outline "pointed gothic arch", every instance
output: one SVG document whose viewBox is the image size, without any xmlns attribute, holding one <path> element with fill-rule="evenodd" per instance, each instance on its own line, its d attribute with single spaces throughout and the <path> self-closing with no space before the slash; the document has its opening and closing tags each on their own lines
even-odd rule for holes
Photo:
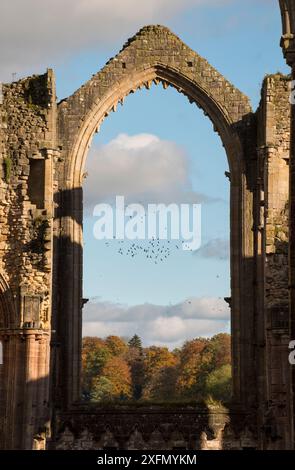
<svg viewBox="0 0 295 470">
<path fill-rule="evenodd" d="M 69 404 L 80 398 L 80 353 L 81 349 L 82 269 L 83 250 L 82 235 L 83 203 L 82 184 L 85 162 L 93 135 L 98 131 L 103 120 L 131 93 L 144 86 L 149 89 L 152 84 L 162 83 L 164 87 L 173 86 L 193 103 L 197 104 L 212 121 L 214 128 L 219 134 L 226 152 L 230 169 L 231 201 L 231 298 L 234 366 L 233 370 L 235 399 L 247 399 L 243 383 L 254 380 L 246 363 L 252 360 L 253 356 L 250 345 L 251 329 L 245 324 L 254 303 L 248 301 L 253 291 L 252 275 L 249 266 L 253 257 L 252 209 L 253 199 L 251 184 L 251 159 L 255 152 L 255 139 L 247 130 L 253 128 L 253 116 L 248 98 L 239 91 L 205 60 L 187 46 L 167 28 L 162 26 L 146 26 L 127 42 L 117 56 L 109 60 L 105 67 L 77 90 L 73 95 L 58 104 L 58 139 L 61 150 L 60 178 L 57 205 L 56 230 L 63 234 L 55 252 L 57 266 L 60 252 L 65 254 L 54 281 L 57 291 L 61 285 L 66 294 L 52 295 L 60 300 L 53 310 L 63 312 L 60 327 L 65 340 L 61 378 L 65 401 Z M 56 322 L 61 315 L 56 313 Z"/>
</svg>

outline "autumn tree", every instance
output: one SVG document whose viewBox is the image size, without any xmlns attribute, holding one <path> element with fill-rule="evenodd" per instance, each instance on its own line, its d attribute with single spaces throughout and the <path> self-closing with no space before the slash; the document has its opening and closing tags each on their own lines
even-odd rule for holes
<svg viewBox="0 0 295 470">
<path fill-rule="evenodd" d="M 179 372 L 176 386 L 177 390 L 177 394 L 179 397 L 190 398 L 196 398 L 196 393 L 195 389 L 196 387 L 196 383 L 201 370 L 202 358 L 202 353 L 207 345 L 209 340 L 202 338 L 199 338 L 186 342 L 182 348 L 179 354 L 180 361 Z"/>
<path fill-rule="evenodd" d="M 177 392 L 178 396 L 188 399 L 199 400 L 205 399 L 207 395 L 221 396 L 222 392 L 213 393 L 212 388 L 218 389 L 217 378 L 214 374 L 215 371 L 220 371 L 218 376 L 220 380 L 220 388 L 222 380 L 221 376 L 226 373 L 224 380 L 227 384 L 224 388 L 231 386 L 231 381 L 228 380 L 228 374 L 230 370 L 231 358 L 231 345 L 230 334 L 221 333 L 212 337 L 211 339 L 199 338 L 186 342 L 180 352 L 180 362 L 179 375 L 177 381 Z"/>
<path fill-rule="evenodd" d="M 102 401 L 126 400 L 177 401 L 186 400 L 200 401 L 205 399 L 209 396 L 216 400 L 228 400 L 231 394 L 231 346 L 230 335 L 221 333 L 210 338 L 198 338 L 185 342 L 182 347 L 170 352 L 167 347 L 151 346 L 143 349 L 140 337 L 136 334 L 128 341 L 116 336 L 109 336 L 105 339 L 87 337 L 83 339 L 82 361 L 83 369 L 82 382 L 83 398 L 101 402 Z"/>
<path fill-rule="evenodd" d="M 101 378 L 106 379 L 104 383 L 107 384 L 109 394 L 109 386 L 111 385 L 110 393 L 109 398 L 114 399 L 125 400 L 131 398 L 132 394 L 132 388 L 131 375 L 130 368 L 126 361 L 121 357 L 113 356 L 106 362 L 102 370 L 101 374 Z M 99 380 L 97 384 L 102 383 Z"/>
<path fill-rule="evenodd" d="M 209 372 L 219 368 L 224 365 L 231 364 L 231 342 L 230 335 L 225 333 L 221 333 L 212 337 L 206 346 L 205 350 L 203 352 L 202 357 L 204 366 L 207 366 L 207 371 Z"/>
<path fill-rule="evenodd" d="M 112 355 L 117 356 L 123 356 L 127 353 L 128 349 L 128 346 L 125 341 L 121 338 L 113 335 L 114 336 L 108 336 L 105 340 L 105 344 L 109 350 Z"/>
<path fill-rule="evenodd" d="M 170 395 L 170 399 L 174 395 L 176 378 L 177 372 L 178 360 L 177 356 L 166 347 L 160 347 L 152 346 L 144 350 L 144 360 L 145 382 L 143 393 L 143 397 L 146 399 L 151 399 L 166 400 Z"/>
</svg>

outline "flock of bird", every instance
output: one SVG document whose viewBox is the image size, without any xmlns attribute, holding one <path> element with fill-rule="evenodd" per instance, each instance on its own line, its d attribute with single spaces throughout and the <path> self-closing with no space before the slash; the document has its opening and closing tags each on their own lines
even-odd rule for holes
<svg viewBox="0 0 295 470">
<path fill-rule="evenodd" d="M 161 263 L 165 262 L 174 250 L 179 250 L 185 242 L 181 241 L 166 240 L 164 244 L 159 238 L 153 238 L 147 242 L 129 242 L 127 247 L 123 244 L 127 242 L 123 240 L 114 240 L 119 244 L 119 248 L 117 249 L 117 253 L 122 256 L 127 256 L 131 258 L 134 258 L 140 255 L 151 262 L 155 264 Z M 112 246 L 112 242 L 108 241 L 104 243 L 108 247 Z"/>
<path fill-rule="evenodd" d="M 112 247 L 115 241 L 119 246 L 116 247 L 118 255 L 124 256 L 128 256 L 132 259 L 140 255 L 147 260 L 156 264 L 162 263 L 167 260 L 174 250 L 180 250 L 181 247 L 185 247 L 186 243 L 185 241 L 165 240 L 165 243 L 158 238 L 153 238 L 147 242 L 142 241 L 142 243 L 138 242 L 126 242 L 126 240 L 119 240 L 115 238 L 111 241 L 106 241 L 105 243 L 106 247 Z M 218 280 L 221 276 L 217 273 L 216 277 Z M 129 246 L 125 246 L 124 243 L 128 245 Z M 191 249 L 188 251 L 192 251 Z"/>
</svg>

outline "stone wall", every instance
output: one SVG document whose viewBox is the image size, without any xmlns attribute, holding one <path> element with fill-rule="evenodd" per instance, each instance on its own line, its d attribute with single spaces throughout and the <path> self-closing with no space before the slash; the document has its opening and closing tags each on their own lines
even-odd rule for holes
<svg viewBox="0 0 295 470">
<path fill-rule="evenodd" d="M 174 449 L 201 450 L 211 450 L 253 448 L 257 448 L 257 436 L 249 424 L 249 418 L 240 411 L 231 412 L 223 407 L 214 407 L 210 409 L 202 405 L 190 406 L 139 406 L 96 407 L 92 405 L 85 408 L 79 406 L 67 413 L 62 413 L 57 415 L 55 439 L 48 446 L 61 450 L 112 449 L 145 450 L 170 450 Z"/>
<path fill-rule="evenodd" d="M 49 72 L 43 76 L 33 77 L 8 85 L 3 85 L 3 103 L 1 107 L 2 121 L 1 125 L 2 141 L 0 173 L 1 178 L 0 219 L 1 229 L 0 254 L 1 272 L 15 297 L 16 301 L 23 302 L 22 297 L 30 294 L 39 296 L 42 307 L 40 311 L 39 327 L 47 329 L 49 318 L 51 263 L 51 243 L 52 203 L 46 194 L 46 183 L 52 179 L 51 154 L 54 144 L 52 116 L 55 105 L 55 97 L 52 83 L 53 73 Z M 26 312 L 23 312 L 23 318 L 16 318 L 9 326 L 20 327 L 25 323 L 34 322 L 34 319 L 26 318 Z M 32 176 L 32 169 L 39 166 L 39 173 L 34 180 Z M 38 184 L 37 192 L 32 190 Z"/>
<path fill-rule="evenodd" d="M 294 103 L 291 107 L 291 118 L 290 126 L 291 130 L 290 149 L 290 160 L 289 164 L 290 170 L 289 174 L 290 180 L 289 203 L 289 287 L 289 316 L 291 335 L 293 341 L 295 338 L 295 108 Z M 290 68 L 292 79 L 295 84 L 295 4 L 293 0 L 279 0 L 282 19 L 282 30 L 281 45 L 286 61 Z M 292 435 L 291 438 L 294 443 L 295 436 L 295 407 L 293 402 L 291 413 L 293 417 L 293 421 L 290 427 Z M 295 368 L 293 365 L 292 372 L 292 390 L 293 398 L 295 395 Z"/>
<path fill-rule="evenodd" d="M 289 102 L 290 86 L 290 77 L 277 74 L 266 77 L 263 83 L 259 115 L 258 157 L 259 173 L 260 215 L 259 228 L 262 238 L 262 248 L 261 255 L 263 267 L 261 273 L 263 277 L 262 308 L 264 312 L 263 320 L 264 330 L 264 344 L 261 348 L 266 368 L 263 390 L 265 401 L 263 408 L 264 417 L 270 417 L 275 423 L 273 430 L 273 444 L 275 448 L 281 438 L 290 443 L 290 423 L 292 399 L 290 393 L 290 384 L 291 370 L 288 360 L 288 346 L 290 339 L 288 288 L 289 194 L 290 117 L 290 106 Z"/>
<path fill-rule="evenodd" d="M 4 348 L 4 362 L 3 366 L 7 380 L 1 386 L 1 408 L 6 410 L 2 415 L 0 432 L 4 433 L 7 448 L 13 444 L 9 441 L 14 440 L 13 447 L 32 448 L 32 436 L 48 412 L 49 341 L 50 335 L 51 304 L 52 210 L 52 150 L 55 144 L 55 112 L 56 104 L 54 79 L 52 71 L 48 71 L 45 75 L 27 78 L 2 87 L 3 97 L 0 107 L 1 119 L 0 127 L 1 143 L 0 166 L 0 260 L 2 309 L 6 299 L 6 315 L 1 315 L 0 326 L 0 335 Z M 16 383 L 12 379 L 13 375 L 18 377 Z M 7 307 L 8 296 L 10 300 L 10 307 Z"/>
</svg>

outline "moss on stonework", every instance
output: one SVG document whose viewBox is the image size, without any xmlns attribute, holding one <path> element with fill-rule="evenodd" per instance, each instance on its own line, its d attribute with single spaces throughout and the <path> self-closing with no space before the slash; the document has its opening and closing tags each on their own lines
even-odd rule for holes
<svg viewBox="0 0 295 470">
<path fill-rule="evenodd" d="M 286 81 L 290 81 L 292 77 L 291 78 L 291 74 L 283 74 L 282 72 L 278 71 L 278 72 L 271 74 L 267 74 L 264 76 L 264 80 L 268 78 L 280 79 L 281 80 Z"/>
<path fill-rule="evenodd" d="M 5 159 L 4 157 L 4 174 L 6 183 L 8 183 L 10 182 L 12 166 L 12 161 L 10 157 L 6 157 Z"/>
</svg>

